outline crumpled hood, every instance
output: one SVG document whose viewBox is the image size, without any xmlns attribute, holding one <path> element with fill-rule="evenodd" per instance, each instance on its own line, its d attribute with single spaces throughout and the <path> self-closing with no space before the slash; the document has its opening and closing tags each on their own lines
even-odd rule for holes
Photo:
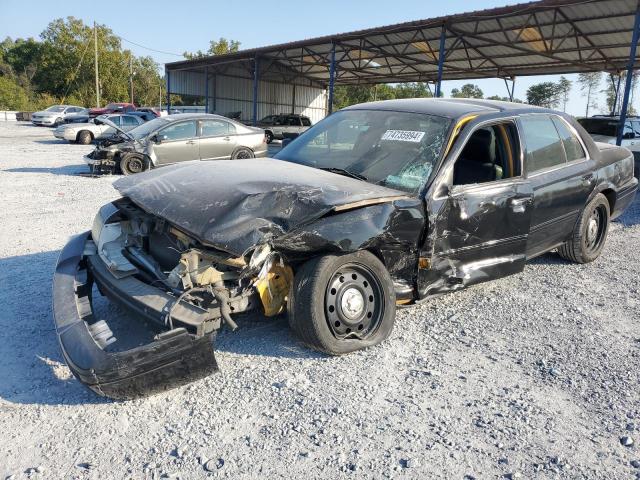
<svg viewBox="0 0 640 480">
<path fill-rule="evenodd" d="M 165 219 L 202 242 L 240 256 L 250 248 L 271 238 L 275 238 L 319 218 L 332 210 L 354 208 L 365 204 L 386 202 L 407 197 L 405 193 L 344 176 L 293 163 L 272 159 L 249 159 L 188 162 L 122 178 L 113 184 L 117 190 L 147 212 Z"/>
</svg>

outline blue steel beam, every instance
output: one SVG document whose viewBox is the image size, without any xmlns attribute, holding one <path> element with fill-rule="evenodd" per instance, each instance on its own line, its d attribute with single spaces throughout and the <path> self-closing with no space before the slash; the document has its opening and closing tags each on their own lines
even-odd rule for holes
<svg viewBox="0 0 640 480">
<path fill-rule="evenodd" d="M 640 35 L 640 4 L 636 10 L 632 40 L 630 47 L 629 61 L 628 63 L 625 82 L 625 87 L 620 115 L 620 120 L 617 138 L 616 145 L 620 146 L 622 141 L 623 134 L 627 116 L 627 112 L 632 82 L 633 72 L 635 61 L 637 45 Z"/>
<path fill-rule="evenodd" d="M 443 72 L 443 68 L 445 57 L 445 47 L 446 31 L 446 27 L 443 23 L 440 39 L 439 48 L 439 52 L 437 78 L 437 82 L 435 86 L 435 97 L 437 98 L 441 96 L 441 85 Z"/>
<path fill-rule="evenodd" d="M 334 86 L 335 82 L 335 43 L 332 43 L 331 56 L 330 64 L 330 68 L 329 75 L 330 73 L 329 84 L 328 107 L 328 112 L 330 115 L 333 111 Z"/>
<path fill-rule="evenodd" d="M 254 68 L 253 91 L 253 113 L 252 115 L 253 125 L 256 126 L 258 121 L 257 117 L 258 113 L 258 98 L 259 76 L 259 59 L 257 55 L 254 58 Z"/>
</svg>

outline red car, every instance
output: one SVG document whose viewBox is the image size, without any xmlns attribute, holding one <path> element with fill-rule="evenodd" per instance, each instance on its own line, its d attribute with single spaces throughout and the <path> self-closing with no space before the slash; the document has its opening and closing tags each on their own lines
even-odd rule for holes
<svg viewBox="0 0 640 480">
<path fill-rule="evenodd" d="M 89 109 L 89 113 L 90 119 L 100 115 L 118 113 L 125 113 L 130 112 L 138 110 L 135 105 L 131 103 L 108 103 L 105 107 L 101 108 L 93 108 Z"/>
</svg>

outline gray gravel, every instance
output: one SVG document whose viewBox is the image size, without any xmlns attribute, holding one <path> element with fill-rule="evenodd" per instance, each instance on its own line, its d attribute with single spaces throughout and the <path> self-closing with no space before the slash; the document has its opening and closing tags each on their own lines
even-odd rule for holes
<svg viewBox="0 0 640 480">
<path fill-rule="evenodd" d="M 86 170 L 80 157 L 92 148 L 55 141 L 49 129 L 5 122 L 0 125 L 0 189 L 4 206 L 0 211 L 0 356 L 0 477 L 25 478 L 295 478 L 633 478 L 640 473 L 640 327 L 639 323 L 640 203 L 614 225 L 601 258 L 589 266 L 568 264 L 552 253 L 530 262 L 522 274 L 448 295 L 421 306 L 400 310 L 393 336 L 380 346 L 340 358 L 331 358 L 302 348 L 287 330 L 286 319 L 244 321 L 239 332 L 220 334 L 216 353 L 223 372 L 175 390 L 146 399 L 122 403 L 106 401 L 80 386 L 63 363 L 52 327 L 50 287 L 56 256 L 70 235 L 88 229 L 99 206 L 117 196 L 111 185 L 115 177 L 87 178 L 75 175 Z M 97 314 L 114 323 L 128 320 L 126 313 L 100 299 Z"/>
</svg>

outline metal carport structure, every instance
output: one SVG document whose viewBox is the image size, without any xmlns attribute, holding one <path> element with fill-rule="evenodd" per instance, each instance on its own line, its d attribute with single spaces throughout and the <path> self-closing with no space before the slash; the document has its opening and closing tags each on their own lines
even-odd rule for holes
<svg viewBox="0 0 640 480">
<path fill-rule="evenodd" d="M 219 75 L 252 82 L 252 121 L 257 122 L 260 94 L 265 88 L 261 82 L 292 87 L 295 107 L 295 86 L 328 89 L 327 110 L 332 111 L 334 86 L 339 85 L 355 85 L 410 82 L 435 82 L 435 96 L 440 96 L 442 80 L 493 78 L 504 78 L 512 98 L 513 82 L 509 90 L 508 81 L 514 82 L 517 76 L 575 73 L 601 71 L 620 76 L 623 71 L 632 72 L 637 54 L 636 50 L 640 29 L 640 0 L 544 0 L 339 34 L 242 51 L 235 53 L 166 64 L 167 98 L 172 93 L 196 93 L 205 97 L 208 111 L 211 92 L 210 79 Z M 620 121 L 625 122 L 632 76 L 627 74 Z"/>
</svg>

